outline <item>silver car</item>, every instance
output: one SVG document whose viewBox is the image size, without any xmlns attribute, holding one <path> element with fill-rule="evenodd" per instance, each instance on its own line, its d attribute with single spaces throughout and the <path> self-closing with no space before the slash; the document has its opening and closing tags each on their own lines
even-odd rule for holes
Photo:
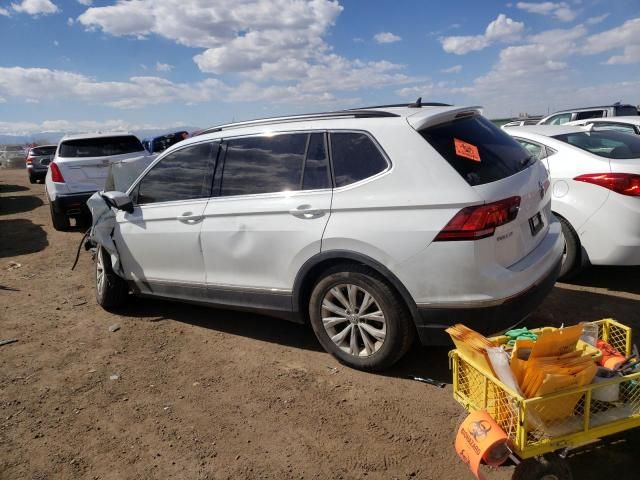
<svg viewBox="0 0 640 480">
<path fill-rule="evenodd" d="M 57 147 L 56 145 L 44 145 L 42 146 L 34 147 L 29 149 L 26 160 L 26 165 L 30 182 L 31 184 L 35 183 L 39 180 L 43 182 L 46 176 L 49 165 L 54 158 Z"/>
</svg>

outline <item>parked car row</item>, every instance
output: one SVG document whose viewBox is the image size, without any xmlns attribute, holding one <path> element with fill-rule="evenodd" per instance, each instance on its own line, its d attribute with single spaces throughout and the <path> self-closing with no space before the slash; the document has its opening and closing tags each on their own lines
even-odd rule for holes
<svg viewBox="0 0 640 480">
<path fill-rule="evenodd" d="M 640 138 L 615 130 L 593 126 L 519 126 L 500 129 L 482 116 L 479 108 L 417 103 L 238 122 L 207 129 L 151 158 L 135 137 L 120 134 L 63 138 L 46 178 L 55 228 L 68 228 L 61 218 L 82 213 L 87 196 L 104 188 L 108 170 L 108 191 L 99 194 L 109 215 L 99 216 L 108 228 L 93 228 L 96 245 L 96 299 L 106 309 L 118 308 L 133 294 L 257 312 L 311 325 L 321 345 L 345 364 L 365 370 L 383 369 L 402 357 L 416 337 L 424 345 L 448 343 L 444 328 L 460 321 L 485 334 L 499 332 L 520 322 L 546 297 L 559 275 L 569 276 L 587 264 L 640 264 L 640 160 Z"/>
</svg>

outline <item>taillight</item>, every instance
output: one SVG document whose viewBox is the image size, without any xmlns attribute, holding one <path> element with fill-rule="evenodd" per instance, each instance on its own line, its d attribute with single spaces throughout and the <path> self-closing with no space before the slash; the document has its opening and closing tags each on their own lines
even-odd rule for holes
<svg viewBox="0 0 640 480">
<path fill-rule="evenodd" d="M 30 156 L 29 155 L 26 159 L 26 164 L 28 165 L 32 165 L 32 157 Z"/>
<path fill-rule="evenodd" d="M 516 218 L 519 210 L 521 198 L 517 195 L 503 200 L 483 205 L 465 207 L 456 214 L 436 237 L 434 241 L 476 240 L 492 236 L 496 228 L 512 221 Z"/>
<path fill-rule="evenodd" d="M 52 162 L 49 167 L 49 168 L 51 172 L 51 178 L 53 182 L 59 183 L 63 183 L 65 182 L 64 178 L 59 169 L 58 165 L 54 162 Z"/>
<path fill-rule="evenodd" d="M 632 196 L 640 196 L 640 175 L 623 173 L 598 173 L 594 174 L 586 174 L 574 178 L 574 180 L 598 185 L 623 195 Z"/>
</svg>

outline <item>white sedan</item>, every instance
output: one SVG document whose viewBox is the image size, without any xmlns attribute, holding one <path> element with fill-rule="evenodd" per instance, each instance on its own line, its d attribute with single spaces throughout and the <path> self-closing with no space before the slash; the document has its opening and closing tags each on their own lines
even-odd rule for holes
<svg viewBox="0 0 640 480">
<path fill-rule="evenodd" d="M 566 247 L 561 276 L 567 278 L 576 273 L 585 265 L 616 265 L 625 266 L 640 265 L 640 137 L 613 130 L 598 129 L 593 127 L 537 125 L 504 129 L 534 156 L 542 161 L 549 171 L 552 184 L 552 210 L 561 222 L 566 242 Z"/>
</svg>

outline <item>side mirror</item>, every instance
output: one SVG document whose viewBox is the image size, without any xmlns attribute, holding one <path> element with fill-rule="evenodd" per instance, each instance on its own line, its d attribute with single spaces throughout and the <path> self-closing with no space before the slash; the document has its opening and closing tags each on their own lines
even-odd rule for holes
<svg viewBox="0 0 640 480">
<path fill-rule="evenodd" d="M 128 195 L 122 192 L 116 191 L 108 191 L 101 194 L 102 197 L 108 205 L 117 209 L 125 211 L 132 214 L 134 210 L 132 201 Z"/>
</svg>

